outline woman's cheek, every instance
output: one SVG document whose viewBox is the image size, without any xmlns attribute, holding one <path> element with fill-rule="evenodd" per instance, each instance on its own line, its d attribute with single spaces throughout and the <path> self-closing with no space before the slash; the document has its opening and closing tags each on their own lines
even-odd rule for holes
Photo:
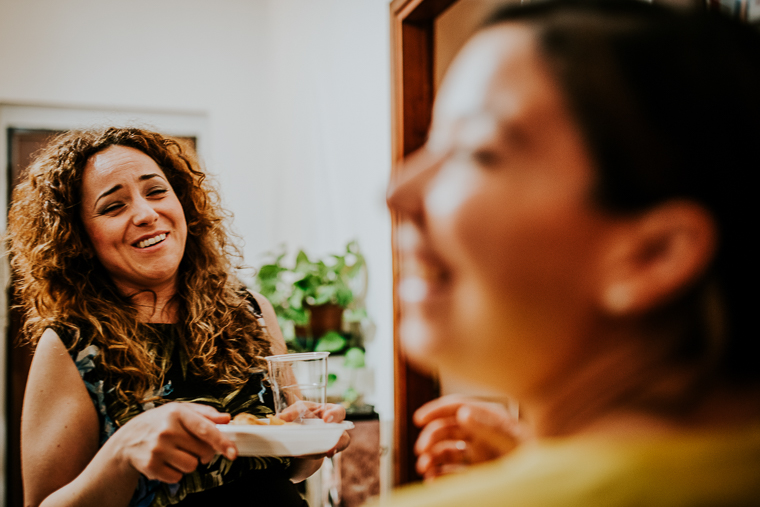
<svg viewBox="0 0 760 507">
<path fill-rule="evenodd" d="M 452 161 L 445 164 L 439 171 L 432 183 L 425 197 L 425 205 L 426 215 L 433 220 L 448 221 L 455 219 L 476 191 L 478 182 L 477 174 L 461 162 Z"/>
<path fill-rule="evenodd" d="M 439 354 L 444 338 L 439 329 L 436 329 L 435 323 L 427 319 L 422 318 L 418 312 L 406 312 L 402 321 L 400 328 L 400 337 L 403 345 L 404 351 L 411 361 L 419 368 L 424 370 L 428 369 L 434 372 Z"/>
</svg>

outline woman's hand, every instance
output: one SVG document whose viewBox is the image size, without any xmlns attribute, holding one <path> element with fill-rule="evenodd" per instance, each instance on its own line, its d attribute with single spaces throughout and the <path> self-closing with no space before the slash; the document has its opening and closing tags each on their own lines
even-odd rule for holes
<svg viewBox="0 0 760 507">
<path fill-rule="evenodd" d="M 312 419 L 319 418 L 328 423 L 339 423 L 345 420 L 346 413 L 345 408 L 341 405 L 328 403 L 324 405 L 312 402 L 304 401 L 298 401 L 288 407 L 277 416 L 287 422 L 300 421 L 307 419 Z M 345 430 L 335 447 L 323 454 L 315 455 L 301 456 L 301 458 L 314 459 L 319 459 L 332 456 L 348 447 L 350 440 L 350 436 Z"/>
<path fill-rule="evenodd" d="M 170 403 L 148 411 L 131 420 L 115 433 L 107 443 L 117 447 L 129 465 L 144 476 L 167 483 L 176 483 L 186 474 L 194 471 L 200 463 L 208 463 L 218 453 L 231 460 L 237 457 L 237 449 L 214 425 L 230 422 L 229 414 L 220 413 L 210 406 L 188 403 Z"/>
<path fill-rule="evenodd" d="M 478 401 L 457 395 L 449 395 L 427 403 L 414 413 L 414 423 L 423 429 L 415 445 L 415 451 L 418 456 L 416 469 L 427 480 L 449 473 L 470 465 L 499 458 L 514 449 L 520 440 L 520 429 L 516 418 L 501 404 Z"/>
<path fill-rule="evenodd" d="M 345 449 L 350 444 L 350 437 L 347 431 L 344 431 L 341 436 L 336 445 L 325 453 L 295 457 L 291 466 L 291 481 L 296 482 L 303 481 L 317 471 L 321 466 L 325 457 L 331 457 Z M 346 413 L 344 407 L 340 405 L 327 403 L 323 407 L 312 403 L 311 408 L 311 412 L 314 416 L 319 417 L 327 423 L 340 423 L 345 419 Z M 283 412 L 277 416 L 286 420 L 287 415 Z"/>
<path fill-rule="evenodd" d="M 346 412 L 344 406 L 337 404 L 325 404 L 322 419 L 327 423 L 339 423 L 345 421 Z M 327 457 L 331 457 L 347 448 L 350 443 L 350 436 L 347 431 L 344 431 L 341 436 L 337 444 L 324 455 Z"/>
</svg>

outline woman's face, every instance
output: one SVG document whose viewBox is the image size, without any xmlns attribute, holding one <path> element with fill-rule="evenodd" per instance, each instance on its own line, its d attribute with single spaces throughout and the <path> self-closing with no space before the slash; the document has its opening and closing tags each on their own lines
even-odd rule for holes
<svg viewBox="0 0 760 507">
<path fill-rule="evenodd" d="M 121 291 L 127 293 L 145 289 L 159 290 L 175 290 L 179 264 L 183 256 L 187 234 L 187 228 L 183 209 L 164 173 L 152 158 L 137 149 L 120 146 L 112 146 L 92 156 L 87 162 L 83 173 L 81 215 L 85 229 L 99 259 Z"/>
<path fill-rule="evenodd" d="M 429 139 L 425 147 L 413 156 L 389 190 L 389 206 L 401 216 L 397 239 L 402 251 L 400 294 L 403 304 L 402 341 L 413 360 L 516 395 L 535 390 L 587 353 L 595 317 L 594 304 L 603 241 L 611 221 L 593 206 L 590 198 L 593 176 L 591 157 L 557 87 L 537 53 L 531 31 L 518 25 L 501 25 L 476 34 L 455 61 L 437 97 Z"/>
</svg>

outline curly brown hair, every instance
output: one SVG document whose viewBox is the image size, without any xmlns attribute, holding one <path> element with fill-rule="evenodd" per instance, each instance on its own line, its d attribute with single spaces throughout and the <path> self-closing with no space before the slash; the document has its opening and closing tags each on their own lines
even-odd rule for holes
<svg viewBox="0 0 760 507">
<path fill-rule="evenodd" d="M 195 372 L 206 378 L 235 387 L 242 387 L 254 370 L 264 367 L 262 356 L 272 353 L 268 337 L 250 310 L 243 287 L 233 273 L 233 259 L 241 259 L 239 249 L 231 242 L 224 222 L 228 215 L 221 207 L 218 193 L 210 184 L 193 153 L 174 140 L 158 133 L 135 128 L 109 128 L 102 130 L 69 131 L 57 137 L 37 155 L 13 193 L 6 239 L 16 292 L 25 318 L 21 340 L 35 345 L 46 328 L 65 326 L 75 336 L 72 345 L 85 342 L 100 346 L 105 373 L 112 379 L 117 395 L 126 401 L 142 400 L 161 380 L 163 372 L 156 360 L 151 329 L 139 322 L 137 310 L 129 295 L 120 293 L 96 255 L 80 218 L 82 176 L 88 159 L 96 153 L 115 145 L 134 148 L 148 155 L 160 166 L 181 203 L 187 223 L 188 233 L 184 255 L 180 264 L 176 298 L 179 308 L 180 342 Z"/>
</svg>

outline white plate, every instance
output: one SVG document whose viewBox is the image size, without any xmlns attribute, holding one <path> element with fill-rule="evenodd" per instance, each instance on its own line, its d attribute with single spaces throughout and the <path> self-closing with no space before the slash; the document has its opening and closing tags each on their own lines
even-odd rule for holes
<svg viewBox="0 0 760 507">
<path fill-rule="evenodd" d="M 333 448 L 337 443 L 344 431 L 353 428 L 354 424 L 348 420 L 341 423 L 324 423 L 318 422 L 306 424 L 292 425 L 219 425 L 216 426 L 235 444 L 240 456 L 298 456 L 323 453 Z"/>
</svg>

